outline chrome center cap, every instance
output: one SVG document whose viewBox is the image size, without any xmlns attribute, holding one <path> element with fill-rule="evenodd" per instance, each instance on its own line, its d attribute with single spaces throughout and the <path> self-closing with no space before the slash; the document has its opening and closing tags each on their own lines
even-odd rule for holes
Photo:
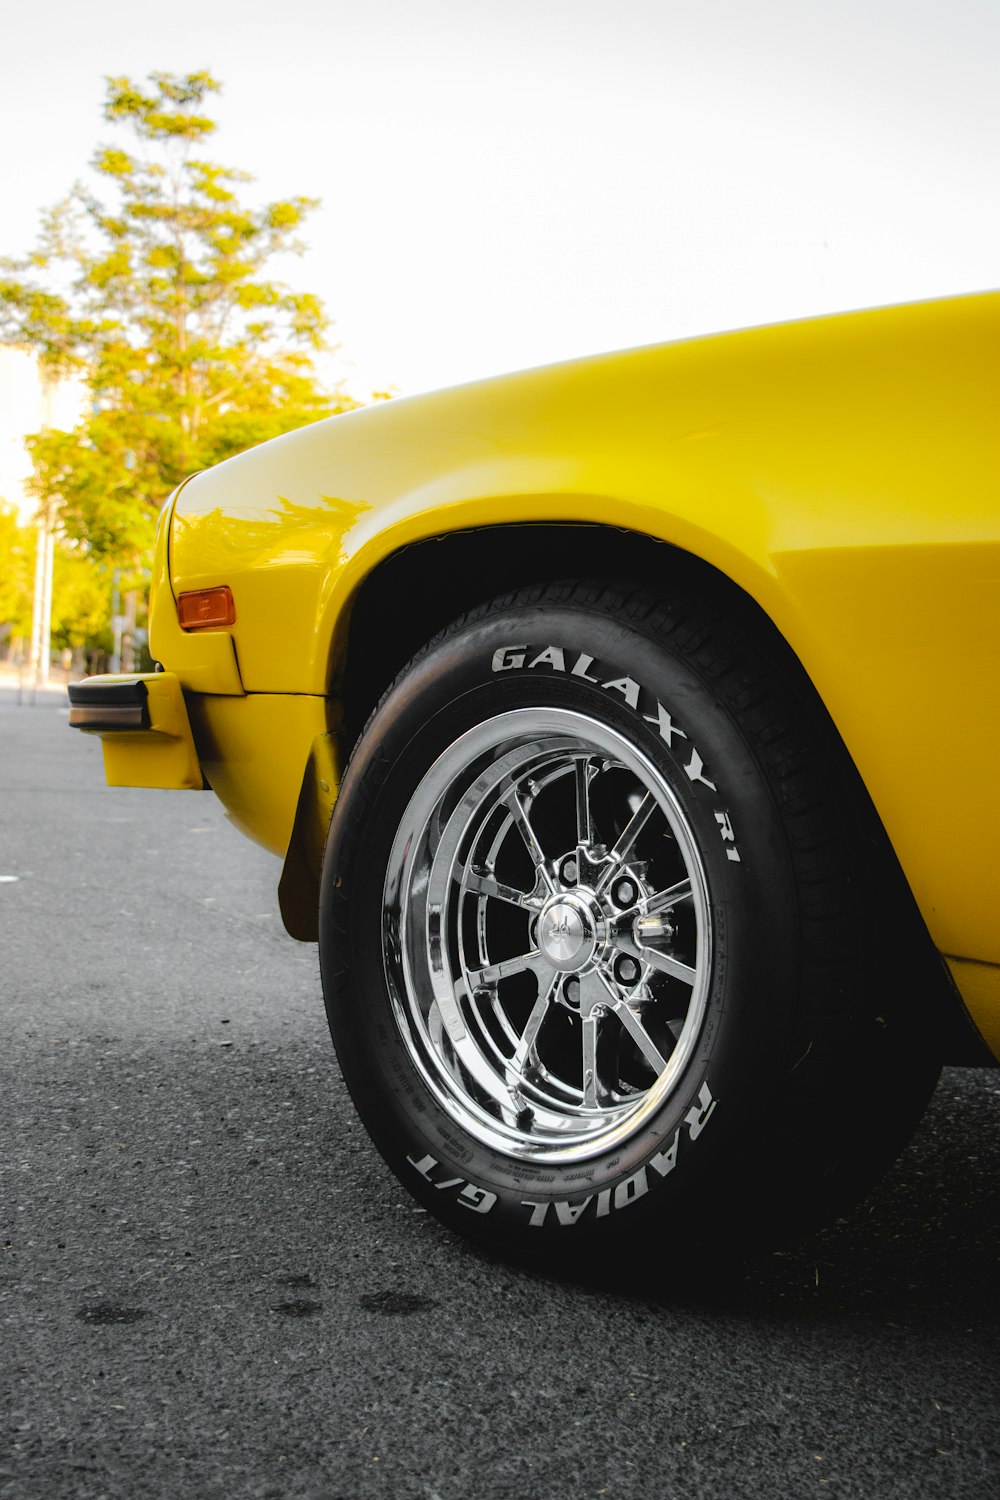
<svg viewBox="0 0 1000 1500">
<path fill-rule="evenodd" d="M 596 947 L 597 935 L 594 919 L 586 902 L 573 894 L 559 894 L 551 898 L 543 908 L 538 921 L 538 946 L 541 953 L 552 966 L 564 971 L 575 971 L 583 967 L 592 957 Z"/>
</svg>

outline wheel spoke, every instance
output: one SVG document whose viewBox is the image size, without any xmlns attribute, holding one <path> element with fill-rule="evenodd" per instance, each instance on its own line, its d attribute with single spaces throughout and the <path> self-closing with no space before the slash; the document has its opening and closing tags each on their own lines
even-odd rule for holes
<svg viewBox="0 0 1000 1500">
<path fill-rule="evenodd" d="M 598 1011 L 593 1011 L 589 1014 L 581 1017 L 583 1102 L 585 1108 L 599 1108 L 599 1083 L 597 1061 L 597 1049 L 598 1029 L 600 1017 Z"/>
<path fill-rule="evenodd" d="M 478 969 L 469 969 L 465 975 L 470 992 L 476 989 L 490 987 L 496 984 L 501 980 L 521 973 L 529 969 L 536 972 L 540 969 L 547 971 L 548 967 L 538 949 L 533 949 L 526 953 L 511 957 Z"/>
<path fill-rule="evenodd" d="M 574 763 L 576 806 L 577 840 L 578 846 L 588 846 L 592 843 L 593 833 L 589 797 L 590 770 L 591 762 L 589 758 L 579 758 Z"/>
<path fill-rule="evenodd" d="M 613 1008 L 613 1012 L 618 1018 L 658 1076 L 667 1068 L 667 1062 L 637 1014 L 623 999 Z"/>
<path fill-rule="evenodd" d="M 645 911 L 650 915 L 657 914 L 684 900 L 691 899 L 692 895 L 692 887 L 690 878 L 685 878 L 673 885 L 649 897 L 645 904 Z"/>
<path fill-rule="evenodd" d="M 533 864 L 548 890 L 554 890 L 553 882 L 546 866 L 545 856 L 536 836 L 525 808 L 515 788 L 510 791 L 505 801 L 515 825 L 520 833 Z"/>
<path fill-rule="evenodd" d="M 537 1046 L 537 1039 L 542 1026 L 550 1010 L 553 994 L 560 976 L 553 969 L 547 983 L 539 982 L 539 992 L 513 1055 L 510 1060 L 510 1070 L 515 1076 L 515 1081 L 519 1081 L 527 1068 L 538 1063 Z"/>
<path fill-rule="evenodd" d="M 634 844 L 657 804 L 652 792 L 647 792 L 611 851 L 611 857 L 617 865 L 626 859 Z"/>
<path fill-rule="evenodd" d="M 643 960 L 658 971 L 681 981 L 687 985 L 693 987 L 697 976 L 696 969 L 667 954 L 649 945 L 636 943 L 636 947 Z"/>
<path fill-rule="evenodd" d="M 618 1000 L 618 993 L 600 970 L 596 969 L 580 976 L 580 1006 L 581 1014 L 586 1015 L 597 1009 L 610 1007 Z"/>
<path fill-rule="evenodd" d="M 456 872 L 456 876 L 464 892 L 486 896 L 525 909 L 537 908 L 537 900 L 532 899 L 531 894 L 497 881 L 492 874 L 480 875 L 471 871 Z"/>
</svg>

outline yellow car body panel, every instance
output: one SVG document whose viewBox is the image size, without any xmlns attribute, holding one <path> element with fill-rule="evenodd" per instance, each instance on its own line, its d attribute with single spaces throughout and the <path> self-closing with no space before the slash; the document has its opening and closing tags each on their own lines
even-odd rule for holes
<svg viewBox="0 0 1000 1500">
<path fill-rule="evenodd" d="M 1000 1061 L 1000 966 L 950 958 L 947 962 L 953 980 L 983 1039 L 996 1058 Z"/>
<path fill-rule="evenodd" d="M 284 856 L 289 845 L 304 775 L 314 741 L 329 729 L 328 701 L 319 695 L 251 694 L 242 697 L 199 694 L 188 697 L 189 711 L 201 762 L 207 780 L 226 807 L 230 820 L 246 835 L 278 855 Z"/>
<path fill-rule="evenodd" d="M 754 599 L 797 655 L 842 736 L 878 810 L 925 921 L 982 1029 L 1000 1046 L 1000 967 L 995 871 L 1000 829 L 996 766 L 1000 732 L 1000 295 L 991 294 L 814 320 L 592 358 L 367 408 L 287 435 L 186 482 L 176 497 L 160 550 L 151 631 L 154 652 L 191 693 L 205 694 L 195 738 L 217 737 L 216 772 L 240 823 L 275 848 L 290 826 L 312 740 L 330 726 L 320 706 L 342 676 L 352 600 L 371 570 L 407 544 L 470 528 L 537 522 L 611 525 L 672 544 L 711 565 Z M 228 631 L 184 633 L 175 623 L 174 594 L 224 584 L 232 588 L 237 620 Z M 272 721 L 264 749 L 256 699 L 293 695 L 313 707 Z M 225 747 L 246 713 L 236 761 Z M 253 770 L 254 742 L 271 771 Z M 271 741 L 287 735 L 287 756 Z"/>
<path fill-rule="evenodd" d="M 175 597 L 171 587 L 169 548 L 173 509 L 184 488 L 182 483 L 161 509 L 155 544 L 149 604 L 149 649 L 156 661 L 178 661 L 184 686 L 187 692 L 220 695 L 242 695 L 244 690 L 237 663 L 234 641 L 228 632 L 213 631 L 183 632 L 178 622 Z"/>
<path fill-rule="evenodd" d="M 153 766 L 157 749 L 148 732 L 104 734 L 105 775 L 110 785 L 202 786 L 205 779 L 226 806 L 228 818 L 249 837 L 283 858 L 288 850 L 305 770 L 315 741 L 327 734 L 338 718 L 335 703 L 322 694 L 246 693 L 240 676 L 233 639 L 229 632 L 208 630 L 185 633 L 178 624 L 175 595 L 170 583 L 170 521 L 182 484 L 163 508 L 157 533 L 150 600 L 150 649 L 158 661 L 180 661 L 188 718 L 197 748 L 195 780 L 164 780 L 162 754 Z M 166 679 L 177 682 L 174 672 L 146 677 L 152 695 Z"/>
<path fill-rule="evenodd" d="M 202 790 L 203 775 L 183 695 L 176 674 L 163 672 L 151 674 L 112 674 L 86 679 L 90 688 L 107 685 L 143 683 L 148 727 L 135 729 L 92 728 L 86 723 L 78 725 L 84 732 L 99 734 L 101 738 L 106 782 L 110 786 L 130 786 L 174 790 Z"/>
</svg>

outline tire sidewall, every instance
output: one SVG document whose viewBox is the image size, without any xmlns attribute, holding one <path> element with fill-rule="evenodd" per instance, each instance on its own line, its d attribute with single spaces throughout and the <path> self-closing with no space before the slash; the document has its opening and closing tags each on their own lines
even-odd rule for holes
<svg viewBox="0 0 1000 1500">
<path fill-rule="evenodd" d="M 495 608 L 434 644 L 391 689 L 362 735 L 344 778 L 330 830 L 320 903 L 320 958 L 331 1029 L 346 1082 L 371 1136 L 402 1182 L 429 1208 L 467 1233 L 515 1246 L 561 1237 L 569 1227 L 591 1238 L 622 1232 L 621 1218 L 634 1227 L 669 1210 L 694 1212 L 707 1233 L 726 1217 L 735 1182 L 747 1180 L 773 1091 L 786 1071 L 796 984 L 796 886 L 780 818 L 754 748 L 694 658 L 694 644 L 680 624 L 666 646 L 660 631 L 594 608 L 546 603 Z M 623 1144 L 567 1166 L 528 1163 L 491 1149 L 462 1129 L 434 1098 L 416 1071 L 394 1015 L 382 957 L 382 902 L 387 861 L 403 812 L 417 786 L 438 755 L 463 732 L 493 715 L 541 705 L 570 709 L 600 719 L 632 742 L 667 780 L 685 813 L 703 862 L 712 914 L 712 972 L 704 1021 L 686 1067 L 655 1115 Z"/>
</svg>

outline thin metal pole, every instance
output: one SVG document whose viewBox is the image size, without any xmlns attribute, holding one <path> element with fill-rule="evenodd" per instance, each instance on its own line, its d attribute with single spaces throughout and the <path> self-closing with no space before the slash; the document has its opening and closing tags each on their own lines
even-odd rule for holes
<svg viewBox="0 0 1000 1500">
<path fill-rule="evenodd" d="M 55 525 L 51 512 L 51 507 L 47 507 L 45 515 L 43 589 L 39 660 L 39 669 L 36 679 L 36 686 L 46 688 L 49 682 L 51 659 L 51 619 L 52 615 Z"/>
</svg>

